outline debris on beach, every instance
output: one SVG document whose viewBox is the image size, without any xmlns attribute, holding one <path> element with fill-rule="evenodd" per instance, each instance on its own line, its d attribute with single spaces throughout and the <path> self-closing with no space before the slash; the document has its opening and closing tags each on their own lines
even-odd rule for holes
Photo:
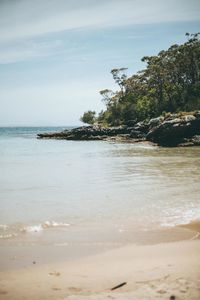
<svg viewBox="0 0 200 300">
<path fill-rule="evenodd" d="M 120 288 L 128 283 L 126 282 L 124 282 L 110 289 L 113 290 Z"/>
</svg>

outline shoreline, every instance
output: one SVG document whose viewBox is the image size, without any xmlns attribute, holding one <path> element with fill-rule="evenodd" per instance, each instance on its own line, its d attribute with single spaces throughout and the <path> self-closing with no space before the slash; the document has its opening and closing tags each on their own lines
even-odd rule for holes
<svg viewBox="0 0 200 300">
<path fill-rule="evenodd" d="M 179 227 L 187 229 L 200 234 L 200 221 L 196 220 L 195 220 L 191 222 L 190 223 L 178 225 Z"/>
<path fill-rule="evenodd" d="M 200 146 L 200 111 L 192 111 L 194 112 L 170 113 L 165 116 L 161 115 L 148 121 L 144 120 L 130 125 L 125 125 L 105 127 L 97 123 L 96 125 L 84 126 L 58 132 L 41 133 L 37 134 L 37 139 L 53 139 L 62 140 L 85 141 L 110 141 L 130 143 L 135 143 L 147 141 L 159 146 L 168 147 L 181 147 Z"/>
<path fill-rule="evenodd" d="M 30 267 L 11 271 L 0 272 L 0 299 L 11 300 L 28 299 L 32 300 L 41 299 L 103 299 L 146 299 L 148 294 L 148 299 L 168 299 L 173 295 L 178 299 L 199 299 L 200 293 L 200 242 L 198 234 L 200 229 L 200 222 L 196 221 L 188 224 L 178 225 L 178 227 L 184 227 L 184 230 L 191 233 L 191 238 L 187 240 L 161 243 L 150 245 L 126 245 L 116 249 L 108 250 L 99 254 L 93 255 L 75 260 L 41 265 L 34 264 Z M 124 286 L 111 292 L 111 288 L 126 281 Z"/>
<path fill-rule="evenodd" d="M 78 228 L 64 229 L 49 228 L 47 231 L 25 233 L 11 239 L 0 240 L 0 267 L 1 271 L 11 271 L 18 270 L 32 266 L 33 262 L 39 266 L 44 266 L 48 264 L 57 263 L 64 261 L 74 261 L 95 255 L 99 255 L 105 252 L 110 251 L 131 245 L 140 246 L 147 246 L 195 239 L 199 237 L 200 225 L 200 221 L 195 221 L 188 224 L 171 226 L 161 226 L 157 228 L 152 228 L 147 231 L 145 227 L 139 230 L 134 226 L 130 224 L 128 227 L 111 227 L 107 226 L 92 228 L 92 224 L 83 229 Z"/>
</svg>

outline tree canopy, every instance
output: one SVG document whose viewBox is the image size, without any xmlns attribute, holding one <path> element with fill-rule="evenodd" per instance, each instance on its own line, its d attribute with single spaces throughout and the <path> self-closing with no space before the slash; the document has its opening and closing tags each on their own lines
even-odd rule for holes
<svg viewBox="0 0 200 300">
<path fill-rule="evenodd" d="M 96 117 L 96 112 L 94 111 L 88 110 L 90 111 L 84 112 L 83 116 L 79 119 L 84 123 L 90 124 L 94 124 L 95 120 L 96 120 L 95 115 Z"/>
<path fill-rule="evenodd" d="M 108 89 L 100 91 L 101 96 L 106 107 L 105 111 L 101 111 L 96 119 L 97 122 L 107 125 L 115 125 L 126 124 L 152 118 L 157 116 L 165 112 L 173 112 L 188 111 L 200 109 L 200 46 L 199 33 L 192 34 L 186 33 L 187 40 L 184 44 L 178 45 L 172 45 L 169 49 L 161 51 L 155 56 L 146 56 L 141 59 L 147 65 L 144 69 L 127 78 L 126 72 L 127 68 L 120 68 L 111 70 L 112 75 L 119 88 L 116 92 Z M 84 123 L 87 114 L 91 115 L 91 110 L 84 113 L 81 119 Z M 95 113 L 91 119 L 94 122 Z M 91 122 L 86 122 L 91 124 Z"/>
</svg>

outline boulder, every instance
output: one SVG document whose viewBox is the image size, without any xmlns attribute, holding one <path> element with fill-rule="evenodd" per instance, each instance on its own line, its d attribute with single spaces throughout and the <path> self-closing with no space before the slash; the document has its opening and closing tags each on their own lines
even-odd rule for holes
<svg viewBox="0 0 200 300">
<path fill-rule="evenodd" d="M 180 114 L 179 118 L 176 114 L 170 116 L 170 118 L 166 119 L 162 122 L 155 126 L 150 129 L 146 137 L 147 140 L 151 141 L 163 146 L 176 146 L 184 141 L 184 139 L 191 138 L 196 135 L 200 135 L 200 113 L 198 112 L 191 115 L 185 115 L 181 116 Z"/>
</svg>

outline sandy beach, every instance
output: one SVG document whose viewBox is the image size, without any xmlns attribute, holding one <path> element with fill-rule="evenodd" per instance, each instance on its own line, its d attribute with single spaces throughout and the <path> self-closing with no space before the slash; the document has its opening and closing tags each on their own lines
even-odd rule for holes
<svg viewBox="0 0 200 300">
<path fill-rule="evenodd" d="M 200 300 L 200 86 L 200 0 L 156 0 L 150 1 L 123 0 L 75 0 L 0 0 L 0 133 L 0 300 Z"/>
<path fill-rule="evenodd" d="M 186 299 L 192 299 L 196 300 L 200 298 L 200 242 L 199 238 L 200 226 L 200 222 L 196 222 L 183 226 L 185 231 L 192 230 L 192 237 L 188 240 L 150 245 L 130 245 L 78 260 L 54 264 L 40 266 L 34 263 L 32 267 L 10 271 L 5 271 L 0 273 L 0 299 L 11 300 L 17 300 L 28 299 L 33 300 L 44 299 L 67 299 L 71 300 L 82 299 Z M 112 288 L 123 283 L 122 287 L 112 290 Z"/>
</svg>

